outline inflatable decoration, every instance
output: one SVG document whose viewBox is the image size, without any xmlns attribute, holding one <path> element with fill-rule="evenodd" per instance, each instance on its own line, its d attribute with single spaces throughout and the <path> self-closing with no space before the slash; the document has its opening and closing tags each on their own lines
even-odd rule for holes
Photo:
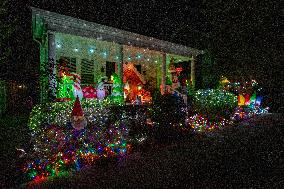
<svg viewBox="0 0 284 189">
<path fill-rule="evenodd" d="M 88 99 L 92 99 L 97 98 L 97 92 L 95 88 L 91 86 L 87 86 L 82 89 L 83 95 L 84 98 Z"/>
</svg>

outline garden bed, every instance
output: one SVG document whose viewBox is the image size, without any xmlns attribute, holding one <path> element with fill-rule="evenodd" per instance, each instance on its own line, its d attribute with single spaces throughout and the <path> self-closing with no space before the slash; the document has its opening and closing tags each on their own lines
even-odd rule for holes
<svg viewBox="0 0 284 189">
<path fill-rule="evenodd" d="M 116 106 L 111 104 L 106 100 L 102 101 L 96 100 L 90 100 L 86 101 L 82 101 L 82 109 L 86 120 L 86 124 L 84 128 L 78 129 L 74 127 L 74 123 L 71 117 L 72 111 L 73 102 L 58 102 L 38 105 L 32 111 L 29 122 L 29 126 L 31 133 L 33 148 L 28 154 L 27 161 L 23 167 L 23 170 L 31 180 L 43 180 L 49 177 L 72 173 L 81 169 L 84 167 L 92 165 L 103 158 L 115 158 L 127 154 L 130 150 L 132 145 L 137 145 L 145 140 L 149 133 L 149 130 L 146 125 L 147 113 L 148 107 L 144 106 Z"/>
<path fill-rule="evenodd" d="M 73 105 L 75 101 L 67 102 L 59 102 L 37 105 L 32 111 L 28 125 L 31 131 L 31 135 L 33 148 L 28 154 L 29 155 L 25 164 L 23 170 L 30 179 L 35 180 L 44 180 L 51 177 L 67 174 L 71 174 L 85 167 L 91 166 L 99 162 L 103 162 L 108 159 L 116 159 L 127 154 L 136 149 L 142 149 L 154 143 L 163 143 L 182 139 L 193 135 L 204 136 L 202 133 L 210 133 L 217 129 L 221 129 L 227 125 L 232 124 L 232 120 L 227 118 L 234 114 L 234 109 L 237 105 L 236 97 L 232 94 L 221 91 L 214 91 L 211 90 L 197 93 L 194 102 L 194 109 L 189 109 L 181 100 L 178 96 L 172 95 L 165 95 L 156 100 L 153 104 L 145 106 L 137 105 L 113 105 L 107 100 L 82 100 L 82 109 L 84 120 L 86 120 L 86 125 L 78 130 L 74 125 L 74 119 L 71 118 L 74 111 Z M 192 115 L 188 114 L 192 111 Z"/>
</svg>

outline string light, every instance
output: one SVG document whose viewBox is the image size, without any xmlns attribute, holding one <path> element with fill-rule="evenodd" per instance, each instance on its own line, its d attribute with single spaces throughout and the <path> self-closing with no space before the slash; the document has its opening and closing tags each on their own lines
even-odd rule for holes
<svg viewBox="0 0 284 189">
<path fill-rule="evenodd" d="M 231 124 L 232 124 L 232 122 L 224 118 L 220 117 L 217 118 L 216 121 L 211 121 L 207 118 L 206 117 L 201 115 L 202 114 L 196 114 L 190 117 L 186 120 L 190 127 L 196 132 L 207 132 L 213 130 L 222 128 L 227 125 L 227 126 Z"/>
<path fill-rule="evenodd" d="M 94 53 L 94 49 L 92 48 L 90 48 L 89 51 L 90 53 Z"/>
<path fill-rule="evenodd" d="M 71 126 L 70 117 L 74 101 L 62 102 L 57 102 L 38 105 L 34 107 L 30 116 L 29 123 L 33 145 L 33 149 L 29 156 L 30 157 L 24 165 L 22 169 L 27 175 L 31 179 L 37 182 L 47 179 L 48 177 L 71 174 L 85 166 L 93 165 L 99 158 L 117 157 L 125 155 L 132 148 L 130 143 L 141 143 L 146 140 L 147 135 L 137 136 L 129 136 L 129 128 L 135 119 L 135 124 L 143 126 L 146 122 L 146 115 L 142 112 L 132 116 L 131 109 L 128 111 L 120 109 L 120 106 L 116 106 L 119 110 L 119 112 L 112 110 L 113 104 L 109 99 L 101 100 L 93 99 L 83 100 L 81 102 L 85 117 L 88 121 L 87 126 L 81 130 L 76 130 Z"/>
<path fill-rule="evenodd" d="M 117 114 L 111 115 L 112 113 L 107 107 L 111 106 L 106 102 L 102 102 L 95 100 L 90 100 L 81 102 L 84 109 L 84 113 L 89 122 L 87 128 L 78 131 L 72 128 L 69 117 L 73 102 L 60 102 L 47 104 L 52 108 L 41 105 L 35 108 L 32 112 L 29 125 L 32 131 L 32 140 L 34 145 L 33 152 L 30 156 L 31 157 L 26 163 L 23 168 L 23 171 L 33 180 L 37 181 L 47 177 L 58 175 L 65 172 L 73 172 L 80 169 L 85 166 L 95 163 L 97 159 L 104 157 L 111 157 L 124 155 L 127 151 L 127 146 L 128 128 L 126 128 L 128 118 L 126 120 L 124 116 L 119 117 Z M 110 119 L 115 116 L 117 118 Z M 48 120 L 49 124 L 45 121 Z M 47 109 L 50 111 L 46 112 Z"/>
<path fill-rule="evenodd" d="M 56 46 L 57 48 L 61 48 L 63 46 L 59 43 L 57 43 Z"/>
<path fill-rule="evenodd" d="M 78 131 L 73 129 L 70 123 L 70 115 L 74 101 L 64 102 L 59 102 L 37 105 L 32 111 L 29 122 L 29 126 L 31 130 L 32 141 L 34 145 L 32 153 L 29 160 L 25 163 L 22 170 L 33 180 L 37 182 L 43 181 L 52 176 L 67 175 L 79 170 L 85 166 L 93 165 L 99 158 L 118 157 L 130 152 L 132 148 L 131 144 L 138 143 L 142 143 L 150 136 L 146 133 L 142 133 L 131 137 L 129 133 L 129 127 L 135 120 L 135 125 L 146 126 L 150 129 L 163 126 L 158 123 L 146 117 L 147 112 L 153 112 L 153 108 L 149 107 L 146 111 L 146 113 L 138 112 L 134 115 L 130 112 L 124 111 L 117 106 L 119 113 L 110 109 L 112 106 L 111 100 L 107 99 L 100 101 L 96 99 L 82 100 L 82 105 L 88 124 L 86 128 Z M 233 122 L 218 115 L 213 119 L 209 119 L 208 115 L 199 113 L 179 122 L 170 122 L 170 126 L 178 129 L 182 131 L 186 131 L 191 128 L 196 132 L 209 132 L 227 126 Z M 199 103 L 215 107 L 219 107 L 221 102 L 228 104 L 235 104 L 236 100 L 235 96 L 222 90 L 200 90 L 196 92 L 195 98 L 198 99 Z M 153 115 L 159 117 L 162 111 L 160 106 L 155 108 Z M 267 109 L 263 109 L 255 108 L 253 114 L 267 113 Z M 180 108 L 180 119 L 186 115 L 187 108 Z M 237 113 L 240 115 L 242 111 L 238 109 Z"/>
</svg>

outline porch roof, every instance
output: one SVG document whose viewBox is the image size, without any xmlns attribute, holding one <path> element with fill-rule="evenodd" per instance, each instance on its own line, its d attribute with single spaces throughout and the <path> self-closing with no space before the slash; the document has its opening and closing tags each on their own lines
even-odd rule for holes
<svg viewBox="0 0 284 189">
<path fill-rule="evenodd" d="M 107 41 L 113 42 L 124 45 L 130 45 L 142 48 L 147 48 L 151 50 L 161 51 L 162 52 L 191 57 L 192 56 L 196 56 L 203 53 L 203 51 L 185 46 L 183 45 L 177 44 L 138 34 L 107 26 L 87 21 L 81 19 L 75 18 L 44 10 L 37 8 L 31 7 L 32 11 L 33 20 L 38 20 L 42 19 L 48 31 L 55 32 L 64 33 L 97 39 Z"/>
</svg>

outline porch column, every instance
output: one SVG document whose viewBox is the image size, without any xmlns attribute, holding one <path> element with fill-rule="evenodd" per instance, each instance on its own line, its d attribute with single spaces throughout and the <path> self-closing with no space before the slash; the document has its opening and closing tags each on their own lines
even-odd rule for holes
<svg viewBox="0 0 284 189">
<path fill-rule="evenodd" d="M 119 50 L 119 54 L 118 67 L 118 75 L 123 83 L 123 45 L 121 45 Z"/>
<path fill-rule="evenodd" d="M 196 61 L 195 56 L 192 56 L 191 63 L 191 80 L 193 88 L 194 90 L 195 86 L 195 63 Z"/>
<path fill-rule="evenodd" d="M 118 75 L 121 80 L 121 91 L 122 91 L 120 95 L 122 96 L 122 101 L 118 103 L 122 104 L 120 103 L 125 103 L 124 95 L 123 88 L 124 90 L 123 77 L 123 59 L 124 61 L 123 52 L 123 45 L 120 45 L 119 49 L 118 68 L 117 66 L 118 70 Z"/>
<path fill-rule="evenodd" d="M 162 95 L 165 94 L 166 90 L 166 53 L 162 53 L 162 79 L 161 83 L 162 89 L 161 91 Z"/>
<path fill-rule="evenodd" d="M 55 40 L 55 35 L 53 32 L 49 31 L 48 34 L 48 61 L 49 71 L 48 75 L 49 85 L 49 96 L 51 99 L 52 100 L 56 98 L 56 57 Z"/>
</svg>

